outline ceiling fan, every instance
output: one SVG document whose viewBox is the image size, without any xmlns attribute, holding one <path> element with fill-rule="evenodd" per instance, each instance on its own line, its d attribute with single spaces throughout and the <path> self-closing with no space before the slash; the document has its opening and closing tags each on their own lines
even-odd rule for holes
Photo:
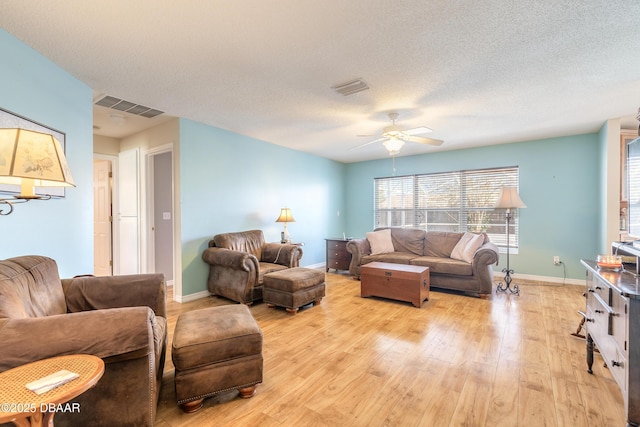
<svg viewBox="0 0 640 427">
<path fill-rule="evenodd" d="M 423 137 L 418 135 L 431 132 L 432 130 L 426 127 L 420 127 L 408 129 L 403 129 L 395 123 L 399 115 L 397 112 L 392 112 L 387 115 L 392 120 L 392 125 L 384 127 L 382 133 L 382 137 L 372 141 L 371 141 L 354 148 L 360 148 L 380 141 L 384 141 L 383 144 L 391 156 L 399 155 L 400 150 L 404 145 L 405 142 L 412 142 L 437 146 L 441 145 L 444 141 Z"/>
</svg>

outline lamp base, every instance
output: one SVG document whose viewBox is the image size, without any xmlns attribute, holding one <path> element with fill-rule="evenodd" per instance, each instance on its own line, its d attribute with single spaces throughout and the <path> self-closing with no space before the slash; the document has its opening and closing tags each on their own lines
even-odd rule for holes
<svg viewBox="0 0 640 427">
<path fill-rule="evenodd" d="M 514 271 L 511 269 L 506 268 L 501 271 L 505 273 L 504 282 L 499 282 L 496 288 L 496 293 L 501 292 L 506 292 L 507 290 L 512 294 L 519 295 L 519 288 L 517 284 L 514 284 L 513 288 L 511 287 L 512 279 L 511 275 Z"/>
</svg>

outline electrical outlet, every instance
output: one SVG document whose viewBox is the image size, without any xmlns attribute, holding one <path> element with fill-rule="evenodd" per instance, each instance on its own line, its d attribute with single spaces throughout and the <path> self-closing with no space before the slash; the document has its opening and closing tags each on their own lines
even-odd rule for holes
<svg viewBox="0 0 640 427">
<path fill-rule="evenodd" d="M 554 256 L 553 259 L 553 264 L 555 265 L 559 265 L 560 263 L 560 257 L 558 256 Z"/>
</svg>

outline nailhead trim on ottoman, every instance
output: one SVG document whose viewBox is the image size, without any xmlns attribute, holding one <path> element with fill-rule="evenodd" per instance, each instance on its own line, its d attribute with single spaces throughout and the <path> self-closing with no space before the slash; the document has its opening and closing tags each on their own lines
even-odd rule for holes
<svg viewBox="0 0 640 427">
<path fill-rule="evenodd" d="M 175 375 L 174 379 L 177 401 L 185 412 L 194 412 L 200 408 L 204 398 L 233 389 L 239 389 L 241 397 L 251 397 L 255 390 L 255 385 L 262 382 L 263 374 L 263 361 L 262 352 L 263 334 L 248 307 L 242 304 L 201 309 L 183 313 L 178 317 L 172 341 L 172 360 L 175 367 Z"/>
<path fill-rule="evenodd" d="M 277 306 L 285 307 L 289 313 L 296 314 L 299 308 L 313 302 L 315 306 L 320 303 L 325 294 L 325 275 L 324 271 L 300 267 L 297 267 L 266 274 L 263 281 L 263 301 L 271 308 Z"/>
</svg>

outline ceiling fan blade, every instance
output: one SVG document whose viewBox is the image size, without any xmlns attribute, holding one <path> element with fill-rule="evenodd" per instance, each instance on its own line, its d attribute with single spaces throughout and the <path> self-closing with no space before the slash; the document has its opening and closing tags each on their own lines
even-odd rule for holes
<svg viewBox="0 0 640 427">
<path fill-rule="evenodd" d="M 409 136 L 402 138 L 406 141 L 414 142 L 424 144 L 432 145 L 436 146 L 440 146 L 443 142 L 444 141 L 440 140 L 428 138 L 416 136 Z"/>
<path fill-rule="evenodd" d="M 371 144 L 385 140 L 386 138 L 382 137 L 384 138 L 381 138 L 371 141 L 365 143 L 355 147 L 353 147 L 349 150 L 353 150 L 361 148 Z"/>
<path fill-rule="evenodd" d="M 403 132 L 408 135 L 418 135 L 432 132 L 432 129 L 429 128 L 424 126 L 420 126 L 422 127 L 418 127 L 410 129 L 404 130 Z"/>
</svg>

